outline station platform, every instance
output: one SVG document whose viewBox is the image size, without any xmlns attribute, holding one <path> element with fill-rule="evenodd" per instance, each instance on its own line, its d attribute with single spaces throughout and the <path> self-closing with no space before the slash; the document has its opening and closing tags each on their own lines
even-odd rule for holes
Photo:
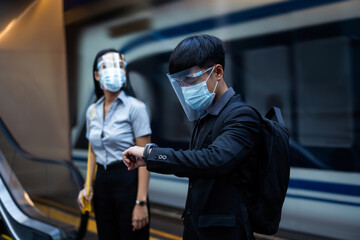
<svg viewBox="0 0 360 240">
<path fill-rule="evenodd" d="M 150 225 L 150 240 L 182 240 L 183 225 L 181 218 L 181 210 L 179 209 L 170 208 L 155 204 L 152 204 L 150 209 L 151 213 L 150 220 L 151 218 Z M 88 230 L 83 240 L 97 240 L 96 229 L 96 225 L 94 216 L 91 212 L 88 224 Z"/>
</svg>

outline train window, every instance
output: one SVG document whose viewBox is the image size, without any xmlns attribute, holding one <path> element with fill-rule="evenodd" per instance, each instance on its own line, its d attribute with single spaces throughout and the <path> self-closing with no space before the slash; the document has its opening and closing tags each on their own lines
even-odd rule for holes
<svg viewBox="0 0 360 240">
<path fill-rule="evenodd" d="M 130 78 L 132 88 L 135 94 L 136 98 L 140 100 L 146 104 L 150 119 L 151 119 L 151 116 L 152 110 L 156 108 L 154 100 L 155 98 L 155 93 L 151 90 L 154 89 L 150 86 L 150 82 L 142 75 L 137 72 L 133 71 L 129 71 L 129 80 Z"/>
<path fill-rule="evenodd" d="M 226 53 L 225 58 L 225 66 L 224 75 L 224 79 L 228 87 L 232 87 L 234 86 L 233 84 L 234 78 L 233 80 L 232 74 L 235 69 L 234 68 L 233 58 L 232 54 L 228 53 Z"/>
<path fill-rule="evenodd" d="M 296 101 L 298 105 L 298 134 L 299 142 L 304 146 L 327 147 L 351 147 L 353 140 L 354 123 L 353 116 L 353 99 L 351 87 L 352 80 L 351 71 L 351 53 L 348 39 L 344 37 L 339 37 L 330 39 L 309 41 L 295 44 L 294 48 L 296 71 Z"/>
<path fill-rule="evenodd" d="M 290 81 L 288 48 L 284 46 L 276 46 L 274 47 L 269 47 L 252 50 L 248 50 L 243 53 L 244 79 L 244 87 L 246 95 L 246 102 L 255 107 L 264 115 L 273 105 L 281 108 L 287 128 L 291 129 L 290 112 Z"/>
</svg>

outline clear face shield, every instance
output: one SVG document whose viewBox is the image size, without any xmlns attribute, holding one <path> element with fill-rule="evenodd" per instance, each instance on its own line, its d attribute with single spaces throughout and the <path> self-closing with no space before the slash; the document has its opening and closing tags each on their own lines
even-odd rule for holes
<svg viewBox="0 0 360 240">
<path fill-rule="evenodd" d="M 97 66 L 98 71 L 100 78 L 100 88 L 104 90 L 109 90 L 107 91 L 115 92 L 119 90 L 125 84 L 126 80 L 126 74 L 125 69 L 126 63 L 124 60 L 124 55 L 113 52 L 110 52 L 103 55 L 99 60 Z"/>
<path fill-rule="evenodd" d="M 211 104 L 215 96 L 215 91 L 217 83 L 212 94 L 209 92 L 206 83 L 213 71 L 215 67 L 211 67 L 203 70 L 199 67 L 196 66 L 189 69 L 173 74 L 167 74 L 167 76 L 189 120 L 192 121 L 199 119 L 205 112 L 206 110 Z"/>
</svg>

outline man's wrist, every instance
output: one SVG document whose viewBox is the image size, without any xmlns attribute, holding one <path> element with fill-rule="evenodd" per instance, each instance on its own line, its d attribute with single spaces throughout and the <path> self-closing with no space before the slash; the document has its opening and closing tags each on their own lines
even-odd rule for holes
<svg viewBox="0 0 360 240">
<path fill-rule="evenodd" d="M 154 143 L 148 143 L 147 145 L 146 143 L 143 153 L 143 158 L 145 162 L 149 156 L 152 149 L 152 148 L 157 147 L 158 147 L 158 145 Z"/>
</svg>

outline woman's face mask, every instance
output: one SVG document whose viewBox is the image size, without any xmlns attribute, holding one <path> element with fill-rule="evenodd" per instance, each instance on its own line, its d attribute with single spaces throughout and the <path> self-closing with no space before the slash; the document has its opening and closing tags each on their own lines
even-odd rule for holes
<svg viewBox="0 0 360 240">
<path fill-rule="evenodd" d="M 110 68 L 102 70 L 99 72 L 100 78 L 100 88 L 104 90 L 107 90 L 112 92 L 116 92 L 121 89 L 121 88 L 125 83 L 126 82 L 125 71 L 122 69 L 113 68 Z"/>
<path fill-rule="evenodd" d="M 212 69 L 209 75 L 206 79 L 206 80 L 196 84 L 188 86 L 182 86 L 181 88 L 184 98 L 185 101 L 192 109 L 197 110 L 203 110 L 209 107 L 211 104 L 215 96 L 215 92 L 218 82 L 216 82 L 216 84 L 212 93 L 209 92 L 207 86 L 207 82 L 212 73 L 214 69 L 214 67 L 212 67 Z"/>
<path fill-rule="evenodd" d="M 125 65 L 124 61 L 120 59 L 120 57 L 118 53 L 108 53 L 104 55 L 103 55 L 100 60 L 98 64 L 98 71 L 100 78 L 100 88 L 104 90 L 109 90 L 107 91 L 115 92 L 119 91 L 126 81 Z"/>
</svg>

